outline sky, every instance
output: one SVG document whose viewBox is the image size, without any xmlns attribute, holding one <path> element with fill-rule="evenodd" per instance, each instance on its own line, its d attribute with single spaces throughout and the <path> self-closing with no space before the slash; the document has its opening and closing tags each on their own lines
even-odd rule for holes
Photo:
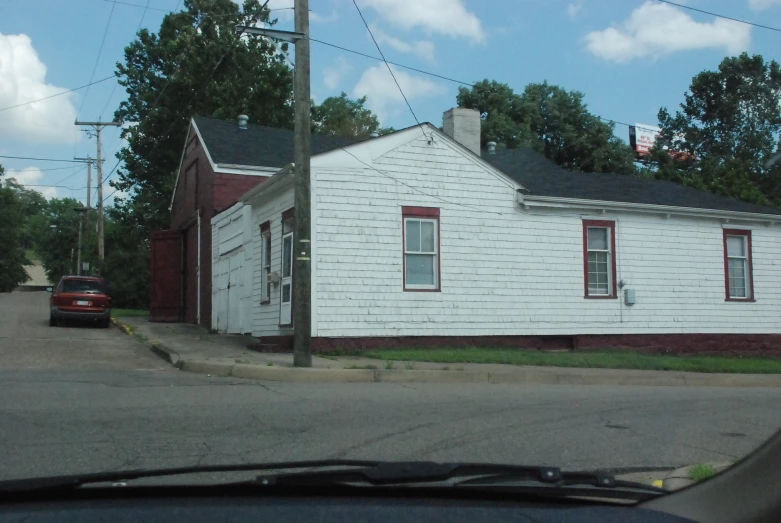
<svg viewBox="0 0 781 523">
<path fill-rule="evenodd" d="M 703 70 L 715 70 L 724 57 L 746 52 L 781 61 L 781 32 L 754 27 L 670 5 L 658 0 L 356 0 L 387 60 L 462 82 L 489 79 L 507 83 L 518 93 L 529 83 L 544 81 L 583 93 L 590 112 L 616 122 L 616 136 L 628 139 L 627 124 L 656 124 L 659 107 L 678 108 L 693 77 Z M 122 0 L 122 4 L 106 0 L 0 0 L 0 155 L 68 160 L 96 154 L 95 140 L 74 125 L 74 120 L 110 120 L 126 93 L 112 78 L 84 89 L 21 107 L 5 109 L 113 76 L 116 63 L 141 26 L 156 32 L 167 11 L 177 8 L 181 0 L 147 0 Z M 367 105 L 378 115 L 383 125 L 402 128 L 423 120 L 440 126 L 443 112 L 455 105 L 460 83 L 394 66 L 394 73 L 415 114 L 407 106 L 383 63 L 316 42 L 311 42 L 312 96 L 317 103 L 343 91 L 352 97 L 367 96 Z M 374 56 L 379 55 L 352 0 L 310 0 L 311 38 Z M 86 168 L 82 164 L 0 158 L 7 174 L 50 197 L 71 197 L 86 201 Z M 781 0 L 676 0 L 680 4 L 781 29 Z M 117 128 L 107 128 L 103 134 L 105 176 L 117 165 L 115 154 L 122 145 Z M 280 29 L 293 30 L 292 0 L 269 0 Z M 115 190 L 105 184 L 105 196 Z"/>
</svg>

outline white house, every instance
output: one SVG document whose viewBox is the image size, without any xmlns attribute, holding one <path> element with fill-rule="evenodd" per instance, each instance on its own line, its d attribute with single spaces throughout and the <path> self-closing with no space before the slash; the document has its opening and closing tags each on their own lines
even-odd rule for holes
<svg viewBox="0 0 781 523">
<path fill-rule="evenodd" d="M 480 119 L 476 110 L 454 109 L 445 113 L 443 131 L 428 123 L 313 155 L 311 163 L 312 283 L 312 333 L 314 350 L 443 344 L 533 347 L 635 347 L 652 350 L 766 352 L 781 350 L 781 210 L 740 202 L 671 183 L 618 175 L 570 173 L 527 149 L 480 151 Z M 239 203 L 213 218 L 214 303 L 224 302 L 227 319 L 215 318 L 218 328 L 232 332 L 248 332 L 265 342 L 288 346 L 292 332 L 293 186 L 293 167 L 289 165 L 244 195 Z M 235 274 L 236 284 L 251 287 L 252 292 L 216 295 Z M 228 311 L 241 311 L 236 321 Z"/>
</svg>

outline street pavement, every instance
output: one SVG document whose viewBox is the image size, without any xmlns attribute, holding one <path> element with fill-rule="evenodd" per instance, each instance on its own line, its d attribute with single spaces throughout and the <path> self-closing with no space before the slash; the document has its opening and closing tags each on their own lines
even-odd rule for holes
<svg viewBox="0 0 781 523">
<path fill-rule="evenodd" d="M 779 428 L 780 389 L 749 388 L 556 386 L 480 384 L 304 383 L 262 382 L 179 372 L 116 328 L 102 329 L 86 326 L 48 328 L 47 293 L 14 293 L 0 296 L 0 479 L 138 468 L 333 458 L 356 458 L 401 460 L 478 461 L 554 465 L 569 469 L 611 468 L 616 469 L 670 468 L 707 461 L 730 461 L 751 451 Z"/>
</svg>

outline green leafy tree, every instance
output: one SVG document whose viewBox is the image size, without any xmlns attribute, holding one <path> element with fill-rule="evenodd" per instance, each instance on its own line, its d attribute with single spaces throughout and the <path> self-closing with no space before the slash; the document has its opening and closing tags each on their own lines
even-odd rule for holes
<svg viewBox="0 0 781 523">
<path fill-rule="evenodd" d="M 483 80 L 471 88 L 460 88 L 457 97 L 457 106 L 478 109 L 484 117 L 481 133 L 481 142 L 483 146 L 489 141 L 494 141 L 501 146 L 509 148 L 524 147 L 533 148 L 566 169 L 585 172 L 612 172 L 630 174 L 635 172 L 633 152 L 629 146 L 613 134 L 614 126 L 601 120 L 589 112 L 582 93 L 563 89 L 545 82 L 527 85 L 523 93 L 518 95 L 507 85 L 493 81 Z"/>
<path fill-rule="evenodd" d="M 254 123 L 280 127 L 292 127 L 292 73 L 286 62 L 287 44 L 278 45 L 269 39 L 246 34 L 240 37 L 236 34 L 235 25 L 273 24 L 269 10 L 256 0 L 246 0 L 241 10 L 232 0 L 184 0 L 184 11 L 166 15 L 157 34 L 141 29 L 136 40 L 126 47 L 124 63 L 117 63 L 118 82 L 127 89 L 128 97 L 115 113 L 115 119 L 135 123 L 124 131 L 129 144 L 117 154 L 123 165 L 113 186 L 130 193 L 128 200 L 118 203 L 118 211 L 147 231 L 168 226 L 169 219 L 168 206 L 189 120 L 194 115 L 233 119 L 239 114 L 247 114 Z"/>
<path fill-rule="evenodd" d="M 150 259 L 150 238 L 146 231 L 132 220 L 127 220 L 126 215 L 112 208 L 107 208 L 104 233 L 106 249 L 104 262 L 98 267 L 101 275 L 107 279 L 111 293 L 113 306 L 127 308 L 138 308 L 143 309 L 148 307 L 150 287 L 149 269 Z"/>
<path fill-rule="evenodd" d="M 35 250 L 50 281 L 57 282 L 61 276 L 74 273 L 76 266 L 78 242 L 79 214 L 73 209 L 82 205 L 78 200 L 71 198 L 51 198 L 40 213 L 30 222 L 31 231 L 36 239 Z M 89 252 L 90 248 L 82 251 Z"/>
<path fill-rule="evenodd" d="M 725 58 L 716 71 L 704 71 L 695 76 L 680 108 L 674 115 L 664 108 L 659 110 L 659 123 L 662 130 L 658 146 L 651 153 L 656 178 L 674 180 L 708 190 L 715 193 L 763 204 L 781 203 L 781 165 L 766 165 L 769 159 L 779 151 L 779 136 L 781 132 L 781 69 L 776 61 L 767 62 L 759 55 L 750 56 L 745 52 L 739 56 Z M 679 153 L 671 157 L 669 149 Z"/>
<path fill-rule="evenodd" d="M 21 225 L 23 221 L 23 207 L 21 201 L 13 187 L 8 185 L 7 181 L 3 179 L 4 169 L 0 165 L 0 246 L 0 292 L 9 292 L 22 283 L 30 279 L 23 265 L 31 263 L 26 258 L 21 243 Z"/>
<path fill-rule="evenodd" d="M 338 97 L 330 97 L 326 99 L 319 105 L 313 105 L 311 113 L 312 129 L 313 133 L 330 136 L 352 137 L 358 139 L 367 139 L 374 134 L 382 135 L 393 132 L 393 128 L 382 128 L 376 115 L 370 110 L 364 107 L 367 97 L 363 97 L 353 100 L 343 91 Z"/>
<path fill-rule="evenodd" d="M 40 214 L 47 204 L 46 199 L 40 192 L 26 188 L 18 183 L 14 178 L 8 178 L 5 182 L 7 187 L 13 190 L 19 202 L 21 214 L 20 240 L 22 248 L 26 250 L 34 249 L 35 245 L 35 239 L 31 227 L 31 222 Z"/>
</svg>

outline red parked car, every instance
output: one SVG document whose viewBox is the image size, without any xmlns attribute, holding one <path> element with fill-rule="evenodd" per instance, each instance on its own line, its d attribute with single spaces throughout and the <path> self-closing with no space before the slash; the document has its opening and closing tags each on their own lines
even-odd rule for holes
<svg viewBox="0 0 781 523">
<path fill-rule="evenodd" d="M 108 327 L 110 323 L 111 301 L 105 280 L 99 277 L 77 276 L 63 276 L 53 289 L 50 299 L 50 313 L 49 326 L 56 326 L 59 320 L 70 319 L 96 321 L 100 327 Z"/>
</svg>

